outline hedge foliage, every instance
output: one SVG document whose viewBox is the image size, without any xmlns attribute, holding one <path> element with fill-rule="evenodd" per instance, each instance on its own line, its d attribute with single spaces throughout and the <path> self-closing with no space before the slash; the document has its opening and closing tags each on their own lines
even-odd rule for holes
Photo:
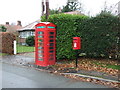
<svg viewBox="0 0 120 90">
<path fill-rule="evenodd" d="M 82 50 L 81 48 L 80 52 L 83 52 L 87 54 L 87 56 L 92 57 L 106 57 L 111 56 L 115 58 L 116 54 L 117 56 L 119 52 L 118 47 L 119 45 L 118 44 L 120 28 L 120 19 L 117 18 L 117 17 L 110 15 L 98 15 L 98 16 L 90 18 L 84 21 L 83 23 L 79 24 L 78 31 L 79 29 L 79 36 L 81 36 L 82 40 Z"/>
<path fill-rule="evenodd" d="M 75 37 L 76 35 L 76 31 L 78 27 L 78 24 L 83 21 L 83 20 L 87 18 L 86 16 L 75 15 L 63 14 L 55 14 L 57 15 L 53 15 L 49 16 L 49 17 L 48 21 L 54 23 L 56 26 L 57 24 L 57 35 L 56 42 L 57 42 L 56 46 L 57 50 L 56 49 L 57 55 L 57 59 L 67 59 L 65 58 L 71 59 L 75 58 L 75 53 L 73 49 L 72 48 L 72 37 Z M 46 21 L 44 17 L 43 16 L 42 21 Z"/>
<path fill-rule="evenodd" d="M 4 53 L 13 54 L 14 52 L 14 45 L 13 47 L 14 44 L 13 43 L 16 38 L 14 34 L 12 33 L 4 32 L 0 32 L 0 36 L 3 36 L 1 38 L 2 42 L 0 42 L 0 47 L 1 45 L 0 50 L 0 52 Z"/>
<path fill-rule="evenodd" d="M 107 57 L 111 54 L 118 54 L 118 42 L 117 44 L 118 36 L 119 36 L 118 31 L 120 31 L 120 21 L 117 17 L 110 15 L 97 15 L 99 16 L 88 18 L 90 17 L 78 15 L 60 14 L 56 14 L 54 15 L 50 15 L 48 21 L 49 22 L 51 22 L 57 25 L 57 39 L 56 37 L 57 45 L 57 59 L 74 59 L 75 57 L 75 52 L 72 48 L 72 37 L 79 36 L 77 37 L 81 37 L 82 41 L 82 47 L 79 51 L 79 55 L 81 55 L 84 53 L 85 56 L 86 54 L 86 57 L 103 57 L 107 56 Z M 46 21 L 44 16 L 43 18 L 42 16 L 42 21 Z"/>
</svg>

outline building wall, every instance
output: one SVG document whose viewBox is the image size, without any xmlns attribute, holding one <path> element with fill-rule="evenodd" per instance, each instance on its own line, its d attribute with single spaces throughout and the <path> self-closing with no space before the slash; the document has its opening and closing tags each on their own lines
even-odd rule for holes
<svg viewBox="0 0 120 90">
<path fill-rule="evenodd" d="M 30 36 L 35 36 L 35 31 L 23 31 L 19 32 L 19 37 L 22 38 L 26 38 Z"/>
</svg>

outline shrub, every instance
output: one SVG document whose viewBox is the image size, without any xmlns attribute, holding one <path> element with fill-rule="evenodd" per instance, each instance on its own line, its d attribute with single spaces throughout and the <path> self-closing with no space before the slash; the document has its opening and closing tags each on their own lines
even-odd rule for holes
<svg viewBox="0 0 120 90">
<path fill-rule="evenodd" d="M 7 28 L 5 26 L 1 25 L 0 28 L 0 32 L 6 32 Z"/>
<path fill-rule="evenodd" d="M 13 54 L 14 50 L 13 47 L 13 42 L 15 39 L 15 35 L 12 33 L 4 32 L 0 32 L 0 36 L 2 37 L 0 37 L 2 42 L 0 42 L 0 47 L 1 45 L 0 50 L 0 52 L 4 53 Z"/>
<path fill-rule="evenodd" d="M 26 38 L 26 44 L 29 46 L 34 46 L 35 44 L 34 36 L 28 36 L 30 37 Z"/>
</svg>

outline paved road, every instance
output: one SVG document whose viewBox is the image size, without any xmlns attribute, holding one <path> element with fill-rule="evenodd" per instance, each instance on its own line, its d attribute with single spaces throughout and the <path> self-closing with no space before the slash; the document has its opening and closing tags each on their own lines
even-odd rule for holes
<svg viewBox="0 0 120 90">
<path fill-rule="evenodd" d="M 66 78 L 62 76 L 54 75 L 49 73 L 36 70 L 33 68 L 24 67 L 13 65 L 3 63 L 2 66 L 2 87 L 5 88 L 107 88 L 106 86 L 94 84 L 92 83 L 86 82 L 74 81 L 76 80 Z"/>
</svg>

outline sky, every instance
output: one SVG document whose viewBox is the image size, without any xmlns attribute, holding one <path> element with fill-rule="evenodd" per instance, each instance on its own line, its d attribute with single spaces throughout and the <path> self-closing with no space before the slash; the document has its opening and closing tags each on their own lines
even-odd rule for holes
<svg viewBox="0 0 120 90">
<path fill-rule="evenodd" d="M 39 19 L 40 19 L 41 13 L 41 0 L 0 0 L 0 24 L 5 24 L 5 22 L 9 22 L 11 25 L 11 23 L 16 24 L 16 23 L 19 19 L 21 21 L 23 26 L 24 26 Z M 90 12 L 89 15 L 94 16 L 97 14 L 103 9 L 105 1 L 106 1 L 108 6 L 113 5 L 114 5 L 120 1 L 120 0 L 79 0 L 82 4 L 83 8 L 83 12 L 84 14 L 88 14 L 88 12 Z M 57 8 L 64 6 L 62 5 L 66 5 L 67 0 L 49 0 L 50 2 L 50 9 L 59 9 Z"/>
</svg>

